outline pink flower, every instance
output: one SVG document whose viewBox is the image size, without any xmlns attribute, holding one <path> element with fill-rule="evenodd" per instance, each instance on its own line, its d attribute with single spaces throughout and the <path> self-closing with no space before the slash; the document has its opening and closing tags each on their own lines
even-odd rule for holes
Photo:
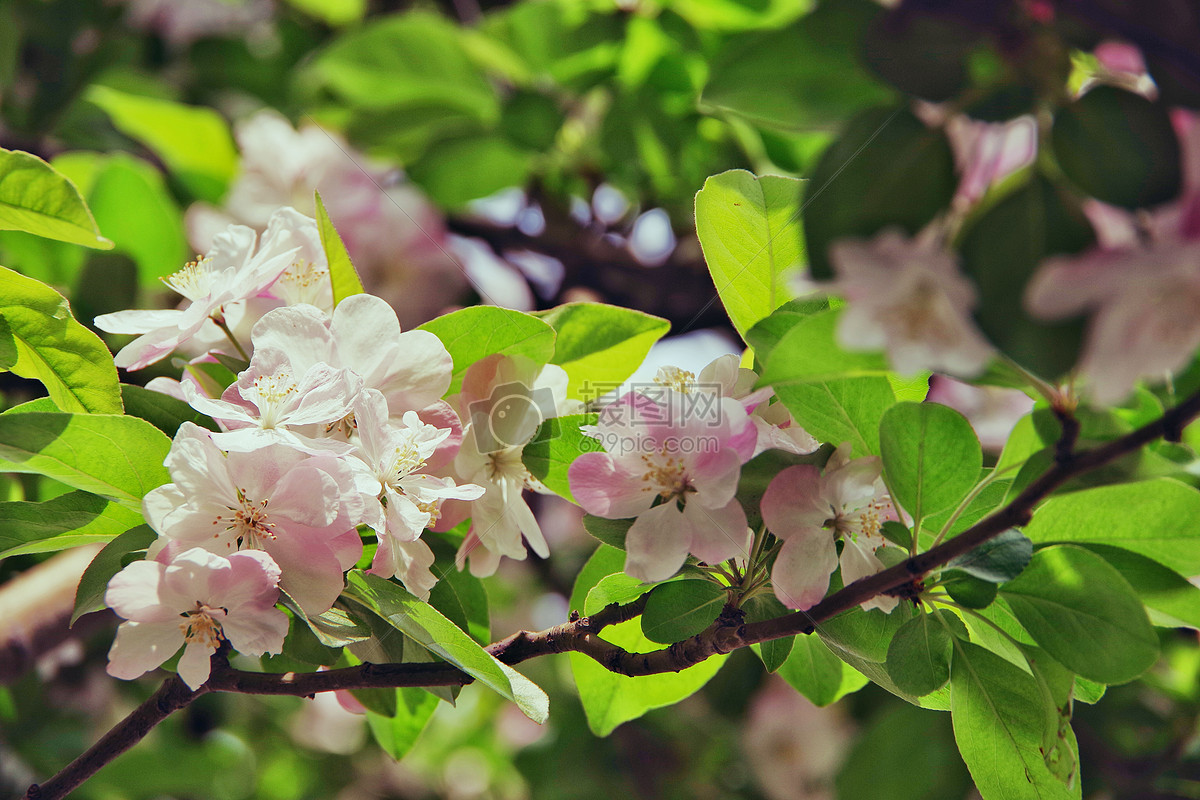
<svg viewBox="0 0 1200 800">
<path fill-rule="evenodd" d="M 1047 259 L 1026 288 L 1025 305 L 1032 315 L 1044 319 L 1058 319 L 1088 312 L 1092 313 L 1079 369 L 1097 403 L 1108 404 L 1123 401 L 1139 378 L 1160 379 L 1185 367 L 1200 343 L 1200 240 L 1170 237 L 1150 241 L 1145 247 L 1115 250 L 1095 250 L 1078 257 Z"/>
<path fill-rule="evenodd" d="M 254 656 L 280 652 L 288 629 L 288 617 L 274 606 L 278 598 L 279 568 L 266 553 L 251 551 L 233 553 L 227 558 L 195 548 L 183 552 L 168 564 L 151 560 L 131 563 L 109 581 L 105 603 L 127 621 L 121 624 L 109 653 L 108 674 L 121 679 L 131 680 L 163 664 L 184 645 L 184 652 L 178 663 L 178 674 L 192 690 L 199 688 L 210 676 L 210 657 L 223 639 L 229 641 L 235 651 Z"/>
<path fill-rule="evenodd" d="M 255 231 L 241 226 L 231 226 L 217 237 L 206 256 L 188 264 L 163 281 L 188 303 L 180 309 L 131 310 L 101 315 L 94 320 L 97 327 L 111 333 L 140 335 L 116 354 L 115 364 L 128 370 L 140 369 L 163 358 L 182 345 L 199 336 L 213 342 L 222 336 L 213 320 L 223 321 L 227 306 L 242 303 L 260 293 L 292 265 L 301 247 L 303 226 L 314 223 L 288 207 L 273 214 L 265 234 L 256 242 Z"/>
<path fill-rule="evenodd" d="M 970 205 L 979 200 L 990 187 L 1014 172 L 1033 163 L 1037 152 L 1037 125 L 1032 115 L 1023 115 L 1003 123 L 989 123 L 975 120 L 963 115 L 956 115 L 947 121 L 946 129 L 962 177 L 955 198 L 955 203 Z"/>
<path fill-rule="evenodd" d="M 475 500 L 484 493 L 484 487 L 471 484 L 456 486 L 454 480 L 427 474 L 428 463 L 452 430 L 423 423 L 414 411 L 407 411 L 399 425 L 389 424 L 386 400 L 377 390 L 367 390 L 355 408 L 358 437 L 355 462 L 366 486 L 378 499 L 366 516 L 366 521 L 377 533 L 379 544 L 370 572 L 387 578 L 397 577 L 416 595 L 426 598 L 435 581 L 429 569 L 433 562 L 433 554 L 419 538 L 423 530 L 439 517 L 442 502 L 448 499 Z"/>
<path fill-rule="evenodd" d="M 449 501 L 442 526 L 470 516 L 472 524 L 455 559 L 461 569 L 469 557 L 471 573 L 481 577 L 494 573 L 502 556 L 524 561 L 527 544 L 540 558 L 550 554 L 544 535 L 523 496 L 524 490 L 547 491 L 531 477 L 522 460 L 522 450 L 544 419 L 565 413 L 570 408 L 566 400 L 567 375 L 559 366 L 539 365 L 527 358 L 493 355 L 474 363 L 465 374 L 461 393 L 456 398 L 461 416 L 469 421 L 452 470 L 459 481 L 484 487 L 485 493 L 466 508 L 463 503 Z"/>
<path fill-rule="evenodd" d="M 716 359 L 702 369 L 698 376 L 673 366 L 661 367 L 655 378 L 656 383 L 685 394 L 702 393 L 713 399 L 728 397 L 738 400 L 744 407 L 757 431 L 756 455 L 768 449 L 776 449 L 797 454 L 809 454 L 819 448 L 819 442 L 798 425 L 788 410 L 779 402 L 771 402 L 774 393 L 772 388 L 754 389 L 760 376 L 753 371 L 739 366 L 740 358 L 734 354 L 727 354 Z"/>
<path fill-rule="evenodd" d="M 337 442 L 311 435 L 335 427 L 350 414 L 352 405 L 362 389 L 361 377 L 347 370 L 334 368 L 324 363 L 311 363 L 302 371 L 293 364 L 287 352 L 271 347 L 257 347 L 248 367 L 218 400 L 202 395 L 190 381 L 181 383 L 181 391 L 192 406 L 223 424 L 228 430 L 215 434 L 215 440 L 224 450 L 250 452 L 265 445 L 282 444 L 310 453 L 329 451 L 347 452 L 349 448 Z"/>
<path fill-rule="evenodd" d="M 884 569 L 874 551 L 888 543 L 880 533 L 882 522 L 897 519 L 896 511 L 880 479 L 881 463 L 877 457 L 849 460 L 844 445 L 831 458 L 823 474 L 813 465 L 792 466 L 782 471 L 770 483 L 761 504 L 763 518 L 769 530 L 783 542 L 772 571 L 772 581 L 777 598 L 788 607 L 806 609 L 818 603 L 827 593 L 830 577 L 840 563 L 835 540 L 840 536 L 844 543 L 840 559 L 843 583 L 847 584 Z M 862 604 L 863 608 L 878 608 L 890 613 L 897 603 L 897 598 L 882 595 Z"/>
<path fill-rule="evenodd" d="M 165 461 L 174 482 L 150 491 L 142 501 L 145 519 L 162 537 L 150 548 L 149 557 L 166 561 L 196 546 L 220 554 L 263 549 L 282 569 L 281 587 L 310 615 L 327 611 L 343 588 L 343 572 L 354 565 L 363 550 L 356 526 L 364 514 L 364 499 L 347 464 L 329 454 L 310 456 L 284 445 L 266 445 L 249 452 L 221 452 L 208 431 L 184 422 Z"/>
<path fill-rule="evenodd" d="M 838 323 L 837 336 L 842 346 L 854 350 L 886 350 L 894 371 L 909 376 L 928 369 L 969 377 L 980 374 L 994 352 L 970 319 L 976 296 L 973 286 L 959 271 L 950 253 L 926 238 L 908 239 L 896 229 L 887 229 L 870 241 L 840 240 L 832 245 L 829 253 L 838 277 L 827 289 L 843 295 L 849 302 Z"/>
<path fill-rule="evenodd" d="M 586 453 L 575 460 L 568 472 L 572 495 L 588 513 L 609 518 L 637 517 L 627 536 L 625 572 L 648 583 L 667 579 L 682 566 L 689 553 L 710 564 L 747 554 L 749 532 L 744 511 L 734 496 L 742 466 L 753 454 L 758 434 L 741 404 L 730 397 L 717 400 L 712 413 L 689 413 L 680 393 L 668 392 L 663 405 L 636 394 L 628 394 L 603 410 L 593 434 L 608 452 Z"/>
<path fill-rule="evenodd" d="M 379 390 L 386 399 L 390 414 L 399 418 L 405 411 L 422 409 L 440 400 L 450 386 L 453 363 L 445 347 L 434 334 L 419 330 L 403 331 L 393 308 L 374 295 L 360 294 L 345 298 L 329 317 L 308 304 L 277 309 L 265 315 L 254 328 L 252 338 L 255 348 L 268 347 L 284 352 L 298 372 L 323 363 L 339 369 L 347 369 L 360 376 L 365 387 Z"/>
</svg>

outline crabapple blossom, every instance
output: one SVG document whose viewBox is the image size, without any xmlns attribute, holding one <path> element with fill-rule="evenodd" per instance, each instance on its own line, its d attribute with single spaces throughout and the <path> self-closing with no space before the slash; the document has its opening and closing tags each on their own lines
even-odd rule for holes
<svg viewBox="0 0 1200 800">
<path fill-rule="evenodd" d="M 1079 256 L 1046 260 L 1026 288 L 1025 305 L 1035 317 L 1053 320 L 1089 312 L 1091 316 L 1079 370 L 1096 402 L 1107 404 L 1123 401 L 1139 378 L 1159 379 L 1184 367 L 1200 344 L 1200 239 L 1172 237 L 1150 241 L 1144 247 L 1092 251 Z"/>
<path fill-rule="evenodd" d="M 926 237 L 908 239 L 897 229 L 887 229 L 870 241 L 840 240 L 831 245 L 829 254 L 838 277 L 827 290 L 845 296 L 849 304 L 839 319 L 837 334 L 841 346 L 855 350 L 886 350 L 893 368 L 900 374 L 912 375 L 925 370 L 935 370 L 968 377 L 980 374 L 994 352 L 969 318 L 976 299 L 974 287 L 959 271 L 950 253 Z"/>
<path fill-rule="evenodd" d="M 280 653 L 288 627 L 288 617 L 275 607 L 279 594 L 280 569 L 267 553 L 252 550 L 235 552 L 226 557 L 194 547 L 179 554 L 168 563 L 151 560 L 132 562 L 109 581 L 104 603 L 126 620 L 120 625 L 109 653 L 108 674 L 121 679 L 131 680 L 163 664 L 183 646 L 184 652 L 178 663 L 178 674 L 191 689 L 198 689 L 210 675 L 210 657 L 222 640 L 228 640 L 235 651 L 254 656 Z"/>
<path fill-rule="evenodd" d="M 827 592 L 831 575 L 840 564 L 835 539 L 840 536 L 844 544 L 840 559 L 843 583 L 847 584 L 885 568 L 874 552 L 888 543 L 881 533 L 882 522 L 899 518 L 881 479 L 882 464 L 876 456 L 849 460 L 847 447 L 843 445 L 832 455 L 822 474 L 814 465 L 796 465 L 781 471 L 769 484 L 761 503 L 762 516 L 769 530 L 783 542 L 772 571 L 772 582 L 777 598 L 788 607 L 806 609 L 819 602 Z M 878 608 L 888 613 L 896 606 L 897 598 L 880 595 L 862 604 L 863 609 Z"/>
<path fill-rule="evenodd" d="M 456 486 L 452 478 L 437 477 L 426 472 L 428 462 L 452 431 L 423 423 L 415 412 L 407 411 L 398 425 L 389 423 L 387 402 L 379 391 L 367 389 L 354 409 L 358 435 L 355 462 L 379 500 L 366 513 L 365 520 L 377 533 L 379 544 L 370 572 L 386 578 L 397 577 L 416 595 L 425 598 L 435 581 L 429 569 L 433 562 L 433 554 L 419 538 L 422 531 L 440 516 L 440 505 L 445 499 L 475 500 L 485 492 L 483 487 L 470 484 Z"/>
<path fill-rule="evenodd" d="M 309 363 L 306 369 L 299 369 L 293 364 L 289 354 L 272 347 L 257 347 L 248 367 L 218 400 L 206 397 L 190 382 L 182 382 L 180 388 L 187 401 L 196 409 L 222 423 L 228 430 L 213 435 L 215 440 L 224 450 L 248 452 L 265 445 L 280 443 L 308 452 L 334 451 L 345 452 L 350 448 L 334 440 L 314 438 L 307 434 L 315 427 L 334 427 L 346 418 L 362 388 L 362 380 L 357 374 L 322 363 Z"/>
<path fill-rule="evenodd" d="M 978 201 L 991 186 L 1016 171 L 1033 163 L 1036 157 L 1038 130 L 1033 115 L 1022 115 L 1006 122 L 990 123 L 973 119 L 965 115 L 955 115 L 946 122 L 947 136 L 952 146 L 961 177 L 954 201 L 958 205 L 969 205 Z"/>
<path fill-rule="evenodd" d="M 749 531 L 744 511 L 734 496 L 742 465 L 753 456 L 758 434 L 740 402 L 731 398 L 718 398 L 714 414 L 677 413 L 678 393 L 669 392 L 664 406 L 636 393 L 627 394 L 602 411 L 592 433 L 608 452 L 585 453 L 573 462 L 568 472 L 572 495 L 588 513 L 609 518 L 637 517 L 627 535 L 625 572 L 646 582 L 666 580 L 682 566 L 689 553 L 709 564 L 748 554 Z"/>
<path fill-rule="evenodd" d="M 286 353 L 295 370 L 303 372 L 318 364 L 347 369 L 360 376 L 365 387 L 379 390 L 385 396 L 391 416 L 399 417 L 409 410 L 420 410 L 437 402 L 451 385 L 453 362 L 444 345 L 434 334 L 419 330 L 403 331 L 393 308 L 380 298 L 367 294 L 359 294 L 343 299 L 330 317 L 311 305 L 298 305 L 277 309 L 265 315 L 253 328 L 252 341 L 256 349 L 262 347 L 273 348 Z"/>
<path fill-rule="evenodd" d="M 522 460 L 522 449 L 545 418 L 562 414 L 569 408 L 566 398 L 567 376 L 560 366 L 538 364 L 527 358 L 496 354 L 476 362 L 466 372 L 457 402 L 462 417 L 468 420 L 461 447 L 452 467 L 458 481 L 482 486 L 486 490 L 467 510 L 461 503 L 449 502 L 440 528 L 470 516 L 472 524 L 456 557 L 460 568 L 470 559 L 470 572 L 479 577 L 493 574 L 502 555 L 520 561 L 526 557 L 525 542 L 540 557 L 546 558 L 550 551 L 537 521 L 523 497 L 524 488 L 546 491 L 529 473 Z"/>
<path fill-rule="evenodd" d="M 754 456 L 768 449 L 776 449 L 798 454 L 813 453 L 819 446 L 819 442 L 796 423 L 790 412 L 780 403 L 771 401 L 774 392 L 772 388 L 754 389 L 759 379 L 758 374 L 739 365 L 740 358 L 734 354 L 727 354 L 716 359 L 702 369 L 697 377 L 688 371 L 671 366 L 660 368 L 654 382 L 682 393 L 703 392 L 714 398 L 731 397 L 742 403 L 758 433 Z"/>
<path fill-rule="evenodd" d="M 232 226 L 214 238 L 213 245 L 206 256 L 189 263 L 163 281 L 173 290 L 184 297 L 186 304 L 182 308 L 155 310 L 130 310 L 101 315 L 95 319 L 96 326 L 109 333 L 138 334 L 137 338 L 120 350 L 115 357 L 115 365 L 130 370 L 140 369 L 161 359 L 198 336 L 214 342 L 222 335 L 216 323 L 224 324 L 228 306 L 243 303 L 266 289 L 294 264 L 310 238 L 305 228 L 316 223 L 291 209 L 283 208 L 273 214 L 264 234 L 259 238 L 251 228 Z"/>
<path fill-rule="evenodd" d="M 221 452 L 208 431 L 185 421 L 174 441 L 165 462 L 173 482 L 150 491 L 142 501 L 145 519 L 161 536 L 150 548 L 148 556 L 165 562 L 196 546 L 220 554 L 259 549 L 270 555 L 282 570 L 280 585 L 307 613 L 318 614 L 329 608 L 343 588 L 343 572 L 357 562 L 363 547 L 355 526 L 363 516 L 366 502 L 347 463 L 330 454 L 309 455 L 285 445 L 266 444 L 247 452 Z"/>
</svg>

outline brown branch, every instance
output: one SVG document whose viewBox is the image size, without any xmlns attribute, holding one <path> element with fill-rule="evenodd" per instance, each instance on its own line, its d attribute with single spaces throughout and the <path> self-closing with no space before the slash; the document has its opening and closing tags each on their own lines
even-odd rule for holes
<svg viewBox="0 0 1200 800">
<path fill-rule="evenodd" d="M 1104 445 L 1084 451 L 1067 453 L 1003 508 L 948 541 L 888 569 L 850 584 L 809 609 L 762 622 L 743 624 L 737 617 L 722 617 L 702 633 L 652 653 L 631 653 L 598 637 L 603 628 L 640 616 L 647 596 L 625 605 L 611 604 L 593 616 L 577 618 L 541 632 L 520 631 L 486 648 L 490 654 L 510 666 L 545 655 L 570 651 L 586 654 L 611 671 L 632 677 L 680 671 L 712 657 L 752 644 L 814 631 L 818 625 L 877 596 L 903 587 L 1009 529 L 1028 524 L 1036 506 L 1067 481 L 1103 466 L 1185 426 L 1200 414 L 1200 391 L 1152 422 Z M 230 668 L 222 652 L 214 655 L 212 678 L 197 691 L 191 693 L 178 677 L 169 678 L 156 694 L 55 777 L 27 791 L 26 800 L 50 800 L 60 798 L 109 761 L 144 737 L 154 725 L 198 696 L 209 691 L 304 696 L 337 689 L 464 685 L 474 678 L 446 663 L 370 664 L 325 672 L 273 674 L 247 672 Z"/>
</svg>

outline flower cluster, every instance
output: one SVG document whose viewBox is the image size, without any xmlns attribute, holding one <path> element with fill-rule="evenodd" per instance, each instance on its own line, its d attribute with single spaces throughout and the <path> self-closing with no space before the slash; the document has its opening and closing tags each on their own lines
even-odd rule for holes
<svg viewBox="0 0 1200 800">
<path fill-rule="evenodd" d="M 214 348 L 230 348 L 249 359 L 235 381 L 216 397 L 190 373 L 179 382 L 156 382 L 216 422 L 218 431 L 187 422 L 180 427 L 165 462 L 172 481 L 149 492 L 142 503 L 145 519 L 158 534 L 144 561 L 131 564 L 111 581 L 106 603 L 126 619 L 110 656 L 110 673 L 130 678 L 164 663 L 184 643 L 180 674 L 193 688 L 208 678 L 207 657 L 225 640 L 244 654 L 279 653 L 287 626 L 286 615 L 274 608 L 281 595 L 307 616 L 327 612 L 344 588 L 344 573 L 364 557 L 362 531 L 373 531 L 376 545 L 369 572 L 397 580 L 425 599 L 436 583 L 433 551 L 420 537 L 427 528 L 443 529 L 469 516 L 473 521 L 459 556 L 479 575 L 493 571 L 501 555 L 524 558 L 526 540 L 536 553 L 547 555 L 545 540 L 521 494 L 533 482 L 521 465 L 520 450 L 543 417 L 556 414 L 566 386 L 562 370 L 497 355 L 479 362 L 466 372 L 461 394 L 446 399 L 454 363 L 442 342 L 430 332 L 404 331 L 390 305 L 363 293 L 334 304 L 288 303 L 278 285 L 297 269 L 328 272 L 314 221 L 288 208 L 276 213 L 262 238 L 237 225 L 220 235 L 212 252 L 167 281 L 186 298 L 182 308 L 164 312 L 129 311 L 100 318 L 102 328 L 141 334 L 116 357 L 128 369 L 150 364 L 178 348 L 200 353 L 193 361 L 211 361 Z M 550 400 L 518 440 L 510 430 L 497 448 L 482 447 L 474 429 L 491 423 L 488 399 L 501 383 L 547 390 Z M 250 335 L 244 340 L 228 322 L 236 313 Z"/>
</svg>

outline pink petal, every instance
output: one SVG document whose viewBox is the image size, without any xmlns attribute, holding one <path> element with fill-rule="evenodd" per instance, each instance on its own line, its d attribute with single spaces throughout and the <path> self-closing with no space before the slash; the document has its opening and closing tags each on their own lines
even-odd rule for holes
<svg viewBox="0 0 1200 800">
<path fill-rule="evenodd" d="M 748 558 L 752 534 L 748 527 L 744 510 L 736 500 L 730 500 L 724 507 L 708 508 L 689 500 L 685 506 L 683 516 L 692 529 L 690 552 L 703 562 L 710 564 L 718 564 L 730 558 Z"/>
<path fill-rule="evenodd" d="M 689 522 L 679 510 L 675 502 L 666 502 L 643 513 L 635 521 L 627 534 L 625 572 L 631 576 L 645 582 L 656 582 L 665 580 L 675 574 L 687 559 L 693 531 Z"/>
<path fill-rule="evenodd" d="M 820 601 L 828 589 L 830 576 L 838 564 L 837 552 L 831 533 L 821 529 L 810 529 L 803 535 L 796 535 L 785 542 L 778 555 L 772 571 L 772 583 L 777 598 L 788 608 L 808 609 Z"/>
<path fill-rule="evenodd" d="M 178 674 L 189 687 L 194 690 L 199 688 L 210 677 L 211 655 L 216 649 L 197 642 L 190 642 L 186 646 L 178 664 Z"/>
<path fill-rule="evenodd" d="M 588 513 L 607 518 L 624 518 L 636 516 L 647 510 L 656 495 L 647 490 L 648 484 L 637 475 L 606 453 L 585 453 L 577 458 L 568 469 L 568 476 L 571 492 L 577 502 Z"/>
<path fill-rule="evenodd" d="M 166 566 L 152 561 L 136 561 L 126 566 L 110 580 L 105 595 L 105 604 L 125 619 L 141 623 L 156 623 L 174 620 L 188 606 L 178 607 L 164 605 L 159 593 Z"/>
<path fill-rule="evenodd" d="M 149 623 L 125 622 L 120 625 L 109 653 L 109 661 L 105 671 L 114 677 L 126 680 L 134 679 L 159 666 L 176 653 L 183 642 L 183 633 L 177 620 Z"/>
<path fill-rule="evenodd" d="M 821 477 L 818 469 L 812 465 L 797 465 L 781 471 L 769 484 L 761 503 L 762 516 L 769 530 L 781 539 L 786 540 L 798 535 L 804 535 L 812 529 L 820 529 L 831 513 L 831 509 L 820 500 Z"/>
</svg>

